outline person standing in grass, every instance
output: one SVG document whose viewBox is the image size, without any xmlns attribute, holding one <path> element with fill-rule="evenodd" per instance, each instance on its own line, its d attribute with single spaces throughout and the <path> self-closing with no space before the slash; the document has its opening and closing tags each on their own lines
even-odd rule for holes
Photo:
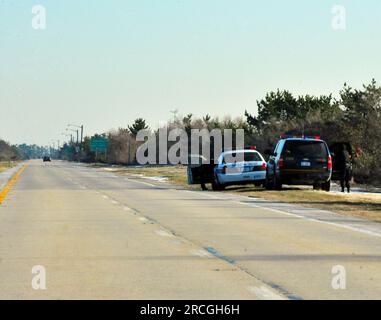
<svg viewBox="0 0 381 320">
<path fill-rule="evenodd" d="M 350 193 L 351 185 L 350 187 L 350 182 L 352 174 L 352 169 L 351 156 L 347 149 L 346 145 L 343 145 L 342 148 L 337 156 L 337 159 L 340 172 L 340 180 L 341 190 L 344 194 L 346 188 L 348 193 Z"/>
</svg>

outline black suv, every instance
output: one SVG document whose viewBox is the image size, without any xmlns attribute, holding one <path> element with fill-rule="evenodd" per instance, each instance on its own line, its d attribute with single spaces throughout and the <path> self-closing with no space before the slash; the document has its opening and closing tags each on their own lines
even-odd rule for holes
<svg viewBox="0 0 381 320">
<path fill-rule="evenodd" d="M 279 141 L 273 153 L 268 151 L 265 153 L 270 156 L 267 167 L 266 180 L 266 188 L 278 190 L 282 189 L 282 184 L 293 185 L 313 185 L 315 189 L 322 189 L 326 191 L 330 191 L 330 186 L 332 171 L 332 159 L 327 144 L 317 136 L 313 138 L 284 138 Z"/>
</svg>

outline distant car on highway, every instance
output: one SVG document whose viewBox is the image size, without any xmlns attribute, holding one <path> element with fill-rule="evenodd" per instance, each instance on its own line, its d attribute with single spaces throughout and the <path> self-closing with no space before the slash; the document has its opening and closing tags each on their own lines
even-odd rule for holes
<svg viewBox="0 0 381 320">
<path fill-rule="evenodd" d="M 43 158 L 43 162 L 51 162 L 51 157 L 49 156 L 44 156 Z"/>
<path fill-rule="evenodd" d="M 283 137 L 278 143 L 274 151 L 266 151 L 266 154 L 270 156 L 267 164 L 266 183 L 266 188 L 272 190 L 281 190 L 283 184 L 292 185 L 311 185 L 316 189 L 321 189 L 326 191 L 330 191 L 331 178 L 332 174 L 332 158 L 327 145 L 325 141 L 321 140 L 320 137 Z"/>
<path fill-rule="evenodd" d="M 266 177 L 266 171 L 267 165 L 265 160 L 259 152 L 255 150 L 236 150 L 232 151 L 227 151 L 222 153 L 219 158 L 214 169 L 214 173 L 212 183 L 213 190 L 223 190 L 226 186 L 233 185 L 253 184 L 257 186 L 264 184 Z"/>
</svg>

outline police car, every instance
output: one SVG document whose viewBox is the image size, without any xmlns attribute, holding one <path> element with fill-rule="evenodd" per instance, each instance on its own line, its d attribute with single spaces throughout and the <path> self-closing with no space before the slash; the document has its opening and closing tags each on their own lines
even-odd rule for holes
<svg viewBox="0 0 381 320">
<path fill-rule="evenodd" d="M 236 150 L 223 152 L 218 159 L 214 171 L 212 185 L 213 190 L 222 190 L 229 185 L 238 185 L 254 183 L 257 186 L 264 184 L 266 177 L 266 171 L 267 165 L 262 155 L 258 151 L 254 150 Z"/>
</svg>

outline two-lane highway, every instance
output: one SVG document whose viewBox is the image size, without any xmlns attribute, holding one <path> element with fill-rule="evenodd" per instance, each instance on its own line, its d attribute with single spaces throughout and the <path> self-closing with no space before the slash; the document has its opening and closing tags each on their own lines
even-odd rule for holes
<svg viewBox="0 0 381 320">
<path fill-rule="evenodd" d="M 32 161 L 13 186 L 0 208 L 0 298 L 57 299 L 168 299 L 272 299 L 287 298 L 318 299 L 381 298 L 381 229 L 376 223 L 369 223 L 370 230 L 351 227 L 351 220 L 335 223 L 336 215 L 324 221 L 271 208 L 268 204 L 220 193 L 187 191 L 164 184 L 148 182 L 133 178 L 128 178 L 82 165 L 63 162 L 44 164 L 39 161 Z M 46 271 L 46 290 L 35 290 L 31 284 L 33 277 L 32 270 L 33 266 L 43 266 Z M 345 281 L 345 289 L 335 289 L 331 282 L 335 276 L 331 270 L 336 266 L 340 266 L 339 270 L 345 270 L 340 279 Z"/>
</svg>

